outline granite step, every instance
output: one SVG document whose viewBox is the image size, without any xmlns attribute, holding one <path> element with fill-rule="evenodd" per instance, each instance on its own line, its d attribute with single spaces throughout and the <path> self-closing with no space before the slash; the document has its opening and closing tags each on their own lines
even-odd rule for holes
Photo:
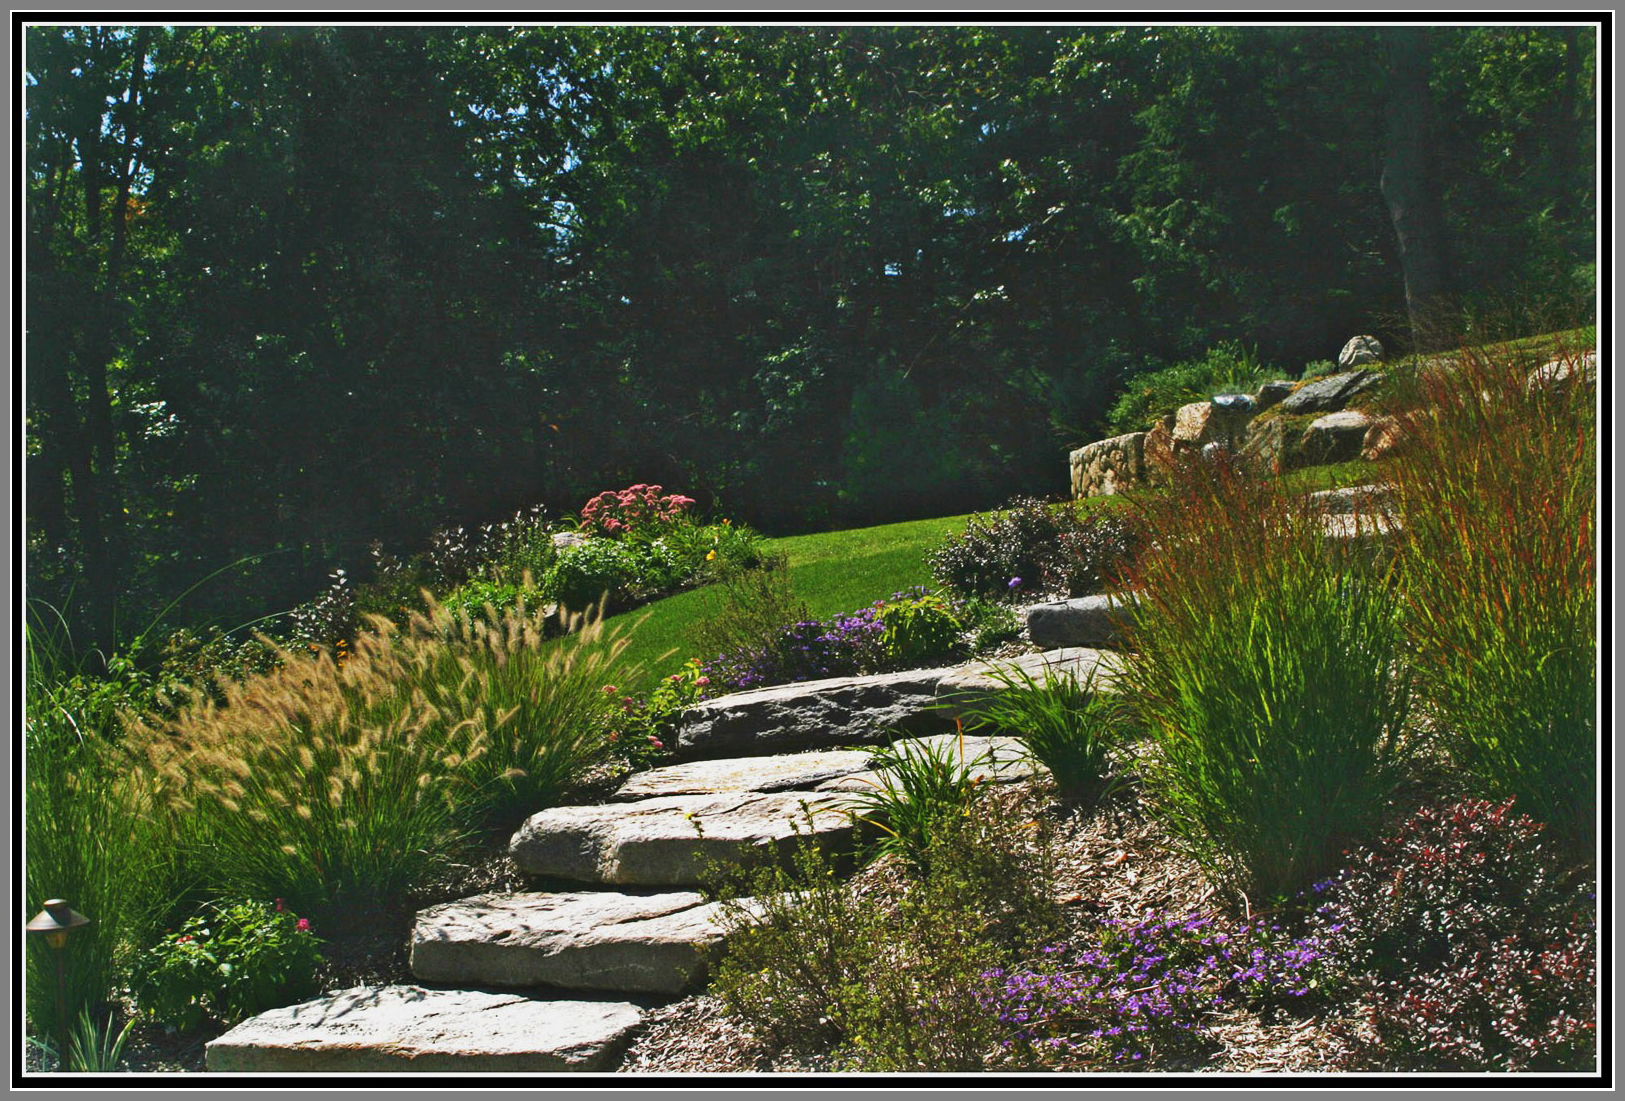
<svg viewBox="0 0 1625 1101">
<path fill-rule="evenodd" d="M 637 895 L 610 891 L 485 894 L 428 908 L 418 913 L 411 939 L 410 967 L 417 980 L 435 983 L 498 987 L 551 987 L 604 992 L 678 995 L 702 981 L 710 955 L 723 939 L 719 905 L 692 891 Z"/>
<path fill-rule="evenodd" d="M 702 885 L 711 865 L 744 866 L 788 856 L 800 836 L 835 850 L 847 843 L 853 827 L 841 796 L 808 791 L 774 792 L 733 791 L 720 793 L 642 799 L 638 802 L 549 808 L 530 817 L 511 838 L 510 855 L 520 870 L 532 875 L 614 886 L 689 887 Z"/>
<path fill-rule="evenodd" d="M 212 1072 L 541 1072 L 606 1070 L 618 1060 L 643 1020 L 643 1009 L 622 1000 L 536 997 L 514 992 L 433 989 L 412 985 L 355 988 L 267 1012 L 242 1023 L 205 1046 L 205 1066 Z"/>
</svg>

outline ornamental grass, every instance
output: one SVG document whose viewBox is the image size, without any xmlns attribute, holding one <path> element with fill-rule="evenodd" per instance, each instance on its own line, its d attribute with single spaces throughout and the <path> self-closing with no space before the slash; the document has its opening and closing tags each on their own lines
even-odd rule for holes
<svg viewBox="0 0 1625 1101">
<path fill-rule="evenodd" d="M 1404 635 L 1384 558 L 1359 541 L 1328 539 L 1324 512 L 1270 480 L 1228 463 L 1195 462 L 1177 472 L 1169 493 L 1146 499 L 1138 508 L 1150 548 L 1131 577 L 1141 595 L 1128 646 L 1132 654 L 1120 684 L 1150 736 L 1151 750 L 1141 767 L 1152 806 L 1176 840 L 1220 883 L 1258 904 L 1287 897 L 1333 867 L 1345 845 L 1361 836 L 1394 784 L 1413 743 L 1407 736 L 1410 702 L 1402 652 Z"/>
<path fill-rule="evenodd" d="M 1530 386 L 1527 376 L 1542 359 L 1468 349 L 1447 368 L 1419 375 L 1419 403 L 1399 416 L 1402 449 L 1392 461 L 1395 500 L 1405 528 L 1401 545 L 1407 633 L 1424 708 L 1480 794 L 1495 798 L 1516 797 L 1520 809 L 1548 825 L 1578 851 L 1590 851 L 1596 830 L 1596 568 L 1597 448 L 1594 386 L 1584 383 L 1578 350 L 1556 356 L 1572 373 L 1566 385 Z"/>
<path fill-rule="evenodd" d="M 471 832 L 520 803 L 533 810 L 608 751 L 609 704 L 600 691 L 605 668 L 620 646 L 591 626 L 558 644 L 543 646 L 543 617 L 521 606 L 486 618 L 459 617 L 432 605 L 403 629 L 378 616 L 339 657 L 328 651 L 283 652 L 278 669 L 223 687 L 223 702 L 207 699 L 181 708 L 173 719 L 133 720 L 126 748 L 150 794 L 192 842 L 196 873 L 206 888 L 248 898 L 284 897 L 304 907 L 395 895 L 425 881 L 455 855 Z"/>
</svg>

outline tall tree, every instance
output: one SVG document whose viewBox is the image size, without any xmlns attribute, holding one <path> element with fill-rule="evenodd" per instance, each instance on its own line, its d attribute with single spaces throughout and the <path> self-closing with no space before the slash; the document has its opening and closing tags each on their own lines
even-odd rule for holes
<svg viewBox="0 0 1625 1101">
<path fill-rule="evenodd" d="M 1386 110 L 1387 144 L 1380 185 L 1392 219 L 1404 279 L 1406 310 L 1414 343 L 1422 348 L 1439 339 L 1436 316 L 1449 290 L 1446 240 L 1435 167 L 1436 129 L 1432 94 L 1430 88 L 1431 44 L 1427 27 L 1399 26 L 1381 29 L 1388 74 Z"/>
</svg>

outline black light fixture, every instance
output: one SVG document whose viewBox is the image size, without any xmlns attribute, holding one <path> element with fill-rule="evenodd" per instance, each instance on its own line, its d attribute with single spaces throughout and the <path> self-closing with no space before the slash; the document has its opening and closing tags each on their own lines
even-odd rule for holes
<svg viewBox="0 0 1625 1101">
<path fill-rule="evenodd" d="M 66 1007 L 64 952 L 71 934 L 91 924 L 91 919 L 71 909 L 64 899 L 49 899 L 44 904 L 44 909 L 26 924 L 26 932 L 30 937 L 43 940 L 53 950 L 52 955 L 55 961 L 58 1028 L 58 1067 L 66 1067 L 69 1029 Z"/>
</svg>

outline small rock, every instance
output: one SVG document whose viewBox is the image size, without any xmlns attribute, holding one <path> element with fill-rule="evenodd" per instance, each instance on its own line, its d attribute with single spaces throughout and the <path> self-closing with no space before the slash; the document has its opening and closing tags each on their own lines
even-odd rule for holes
<svg viewBox="0 0 1625 1101">
<path fill-rule="evenodd" d="M 578 532 L 556 532 L 551 534 L 551 542 L 556 549 L 581 546 L 587 542 L 589 538 L 586 534 Z"/>
<path fill-rule="evenodd" d="M 1250 414 L 1254 412 L 1256 403 L 1250 395 L 1237 393 L 1215 395 L 1211 400 L 1211 404 L 1222 412 L 1238 414 Z"/>
<path fill-rule="evenodd" d="M 1526 391 L 1530 393 L 1555 391 L 1566 387 L 1576 378 L 1580 378 L 1587 385 L 1595 384 L 1596 375 L 1596 352 L 1589 351 L 1578 357 L 1565 357 L 1552 360 L 1533 370 L 1526 379 Z"/>
<path fill-rule="evenodd" d="M 1390 455 L 1397 451 L 1403 442 L 1404 435 L 1401 421 L 1397 416 L 1386 415 L 1373 418 L 1362 445 L 1361 457 L 1367 460 L 1377 460 Z"/>
<path fill-rule="evenodd" d="M 1349 371 L 1369 363 L 1380 361 L 1384 349 L 1375 336 L 1361 335 L 1352 338 L 1346 343 L 1339 354 L 1337 362 L 1340 370 Z"/>
<path fill-rule="evenodd" d="M 1131 594 L 1098 594 L 1068 600 L 1036 605 L 1027 610 L 1026 623 L 1029 640 L 1037 647 L 1048 650 L 1060 647 L 1084 647 L 1122 650 L 1126 626 L 1138 598 Z"/>
</svg>

